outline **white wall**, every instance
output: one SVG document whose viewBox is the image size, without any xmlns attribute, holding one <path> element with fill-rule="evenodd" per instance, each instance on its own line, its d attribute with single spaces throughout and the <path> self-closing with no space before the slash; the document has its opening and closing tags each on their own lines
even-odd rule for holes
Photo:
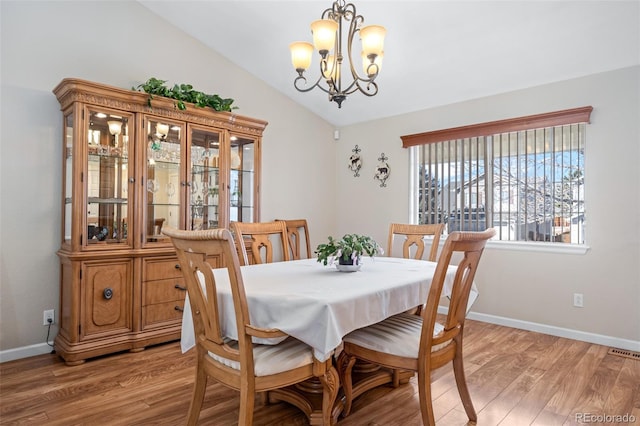
<svg viewBox="0 0 640 426">
<path fill-rule="evenodd" d="M 640 349 L 640 176 L 638 164 L 640 159 L 640 66 L 489 97 L 343 128 L 336 163 L 339 185 L 336 189 L 338 209 L 344 213 L 337 218 L 338 233 L 366 232 L 385 244 L 389 221 L 408 221 L 408 150 L 402 148 L 400 136 L 428 131 L 590 105 L 594 108 L 587 130 L 586 179 L 587 238 L 590 250 L 584 255 L 530 251 L 510 251 L 489 247 L 485 252 L 477 277 L 480 295 L 472 311 L 490 316 L 506 317 L 515 320 L 621 339 L 620 343 Z M 382 151 L 389 157 L 391 172 L 386 188 L 382 188 L 373 180 L 374 168 Z M 354 178 L 345 165 L 355 143 L 362 149 L 363 169 L 360 177 Z M 584 293 L 584 308 L 573 308 L 573 293 Z"/>
<path fill-rule="evenodd" d="M 308 219 L 314 245 L 334 230 L 333 216 L 324 213 L 334 211 L 334 174 L 335 143 L 333 139 L 333 127 L 189 37 L 175 29 L 135 2 L 81 1 L 16 2 L 2 0 L 0 4 L 1 23 L 0 244 L 0 352 L 44 343 L 47 329 L 42 324 L 42 310 L 59 307 L 59 267 L 56 253 L 60 239 L 62 116 L 52 89 L 65 77 L 75 77 L 125 88 L 136 86 L 151 77 L 169 80 L 169 84 L 190 83 L 198 90 L 233 98 L 240 114 L 269 121 L 263 140 L 262 220 L 303 217 Z"/>
</svg>

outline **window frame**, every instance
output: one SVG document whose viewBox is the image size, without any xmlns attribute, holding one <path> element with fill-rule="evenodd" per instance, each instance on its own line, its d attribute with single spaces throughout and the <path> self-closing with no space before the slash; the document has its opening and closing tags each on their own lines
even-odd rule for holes
<svg viewBox="0 0 640 426">
<path fill-rule="evenodd" d="M 411 223 L 417 223 L 418 219 L 419 187 L 417 165 L 418 146 L 427 144 L 460 139 L 491 136 L 499 134 L 581 123 L 589 124 L 591 113 L 593 109 L 592 105 L 576 108 L 533 115 L 481 123 L 402 136 L 403 148 L 409 148 L 410 195 L 409 206 Z M 499 241 L 493 240 L 488 242 L 488 247 L 520 251 L 534 251 L 558 253 L 585 254 L 590 248 L 586 242 L 580 244 L 561 244 L 554 242 L 532 241 Z"/>
</svg>

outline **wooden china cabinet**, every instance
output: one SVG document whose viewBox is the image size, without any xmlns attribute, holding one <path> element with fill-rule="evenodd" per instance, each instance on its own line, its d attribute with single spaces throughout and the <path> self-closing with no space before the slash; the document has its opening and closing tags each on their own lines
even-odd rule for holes
<svg viewBox="0 0 640 426">
<path fill-rule="evenodd" d="M 63 111 L 63 142 L 62 241 L 58 254 L 61 263 L 60 314 L 60 329 L 55 341 L 55 351 L 70 365 L 82 363 L 88 358 L 124 350 L 137 351 L 151 345 L 179 338 L 186 289 L 172 243 L 162 233 L 162 228 L 197 229 L 228 227 L 230 221 L 259 221 L 261 138 L 267 122 L 231 113 L 186 104 L 186 110 L 177 110 L 172 99 L 154 96 L 151 102 L 148 94 L 77 79 L 65 79 L 53 90 Z"/>
</svg>

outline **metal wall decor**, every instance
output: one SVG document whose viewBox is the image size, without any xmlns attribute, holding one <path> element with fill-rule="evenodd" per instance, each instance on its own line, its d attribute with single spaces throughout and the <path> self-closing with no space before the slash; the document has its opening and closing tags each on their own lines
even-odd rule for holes
<svg viewBox="0 0 640 426">
<path fill-rule="evenodd" d="M 387 158 L 383 152 L 378 159 L 379 163 L 376 167 L 376 171 L 374 177 L 374 178 L 380 182 L 380 187 L 386 187 L 386 181 L 390 174 L 390 167 L 388 163 L 387 164 L 388 156 Z"/>
<path fill-rule="evenodd" d="M 359 172 L 362 166 L 362 161 L 360 155 L 361 149 L 356 145 L 352 150 L 353 154 L 349 158 L 348 164 L 348 168 L 354 173 L 354 177 L 358 177 L 360 176 Z"/>
</svg>

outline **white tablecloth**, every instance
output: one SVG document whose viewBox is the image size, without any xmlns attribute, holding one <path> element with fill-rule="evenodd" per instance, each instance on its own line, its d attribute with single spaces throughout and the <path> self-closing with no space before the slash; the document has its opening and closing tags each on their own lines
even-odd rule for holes
<svg viewBox="0 0 640 426">
<path fill-rule="evenodd" d="M 241 267 L 252 325 L 279 329 L 313 347 L 315 357 L 321 361 L 328 359 L 336 348 L 341 344 L 343 336 L 356 329 L 379 322 L 388 317 L 415 307 L 418 301 L 426 300 L 436 263 L 419 260 L 381 257 L 371 258 L 366 257 L 361 270 L 357 272 L 340 272 L 333 266 L 325 266 L 312 259 L 245 266 Z M 223 330 L 226 336 L 236 339 L 237 335 L 233 304 L 226 269 L 215 269 L 214 273 L 217 281 Z M 181 345 L 184 353 L 195 345 L 195 340 L 190 305 L 187 299 L 183 315 Z M 449 269 L 442 296 L 450 295 L 455 269 L 454 265 Z M 474 283 L 469 299 L 469 307 L 474 303 L 478 293 Z"/>
</svg>

